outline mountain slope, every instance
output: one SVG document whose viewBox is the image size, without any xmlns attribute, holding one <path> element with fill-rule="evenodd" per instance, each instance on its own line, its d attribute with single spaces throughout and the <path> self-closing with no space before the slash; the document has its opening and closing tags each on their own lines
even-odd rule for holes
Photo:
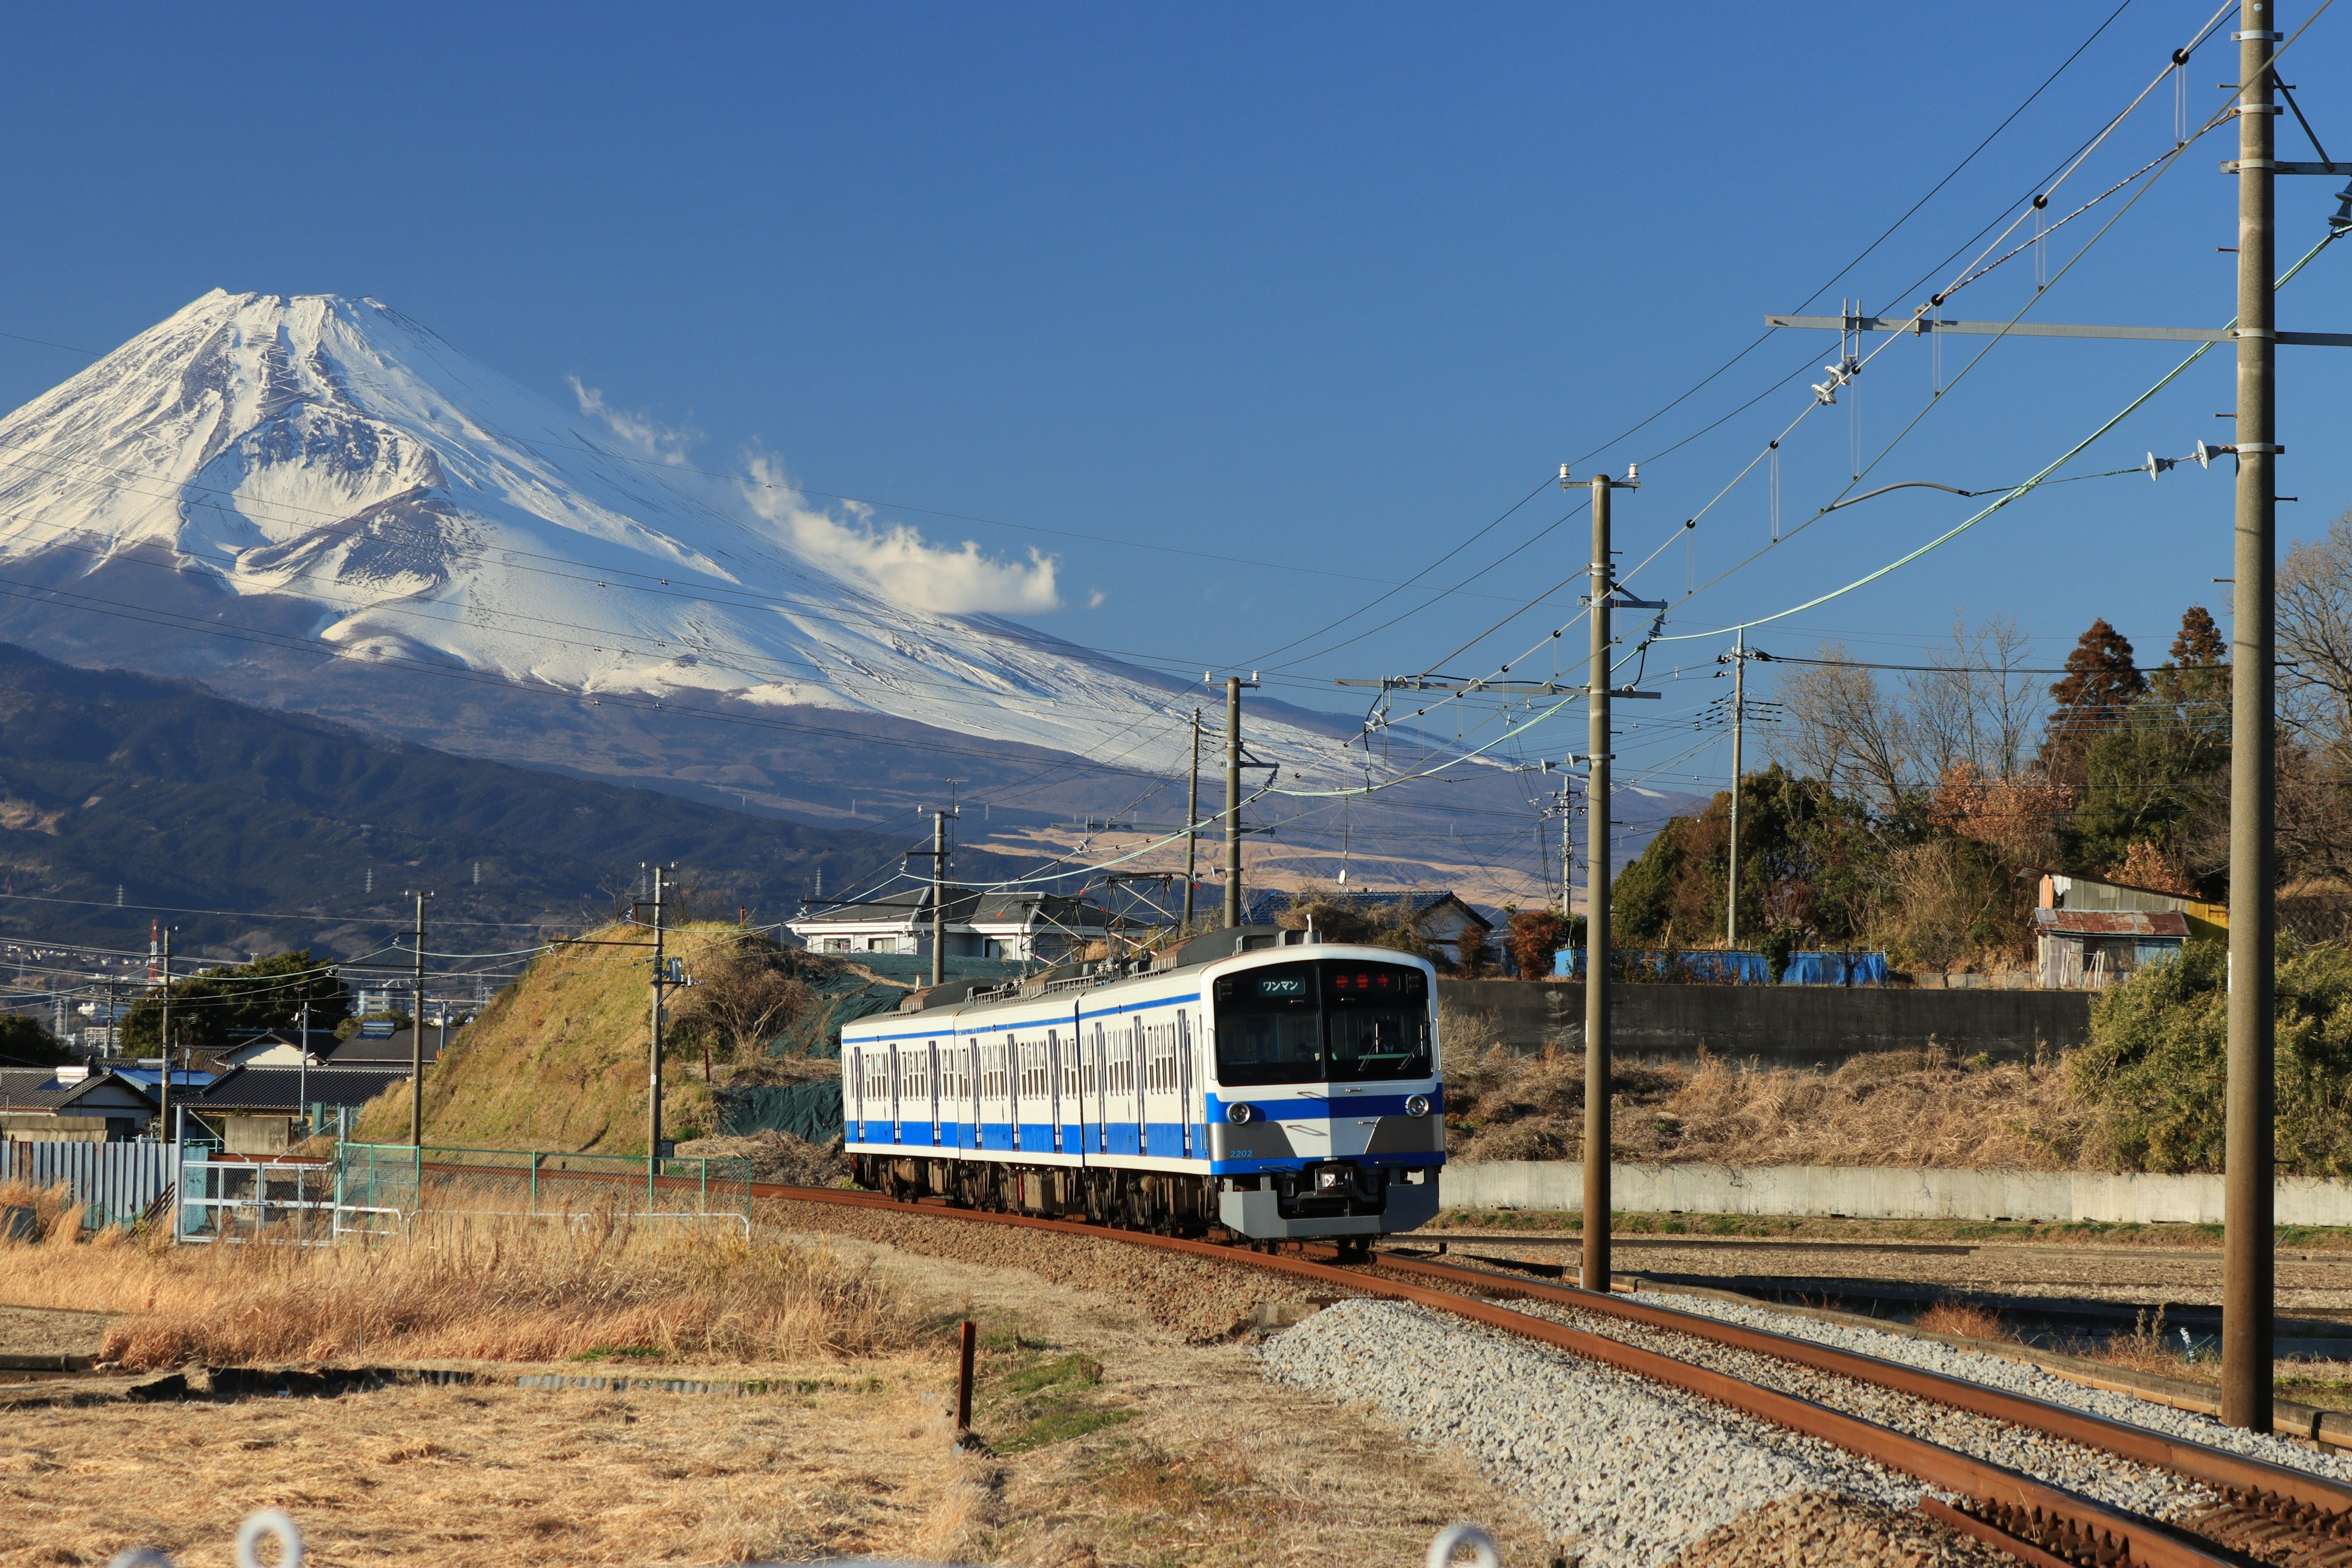
<svg viewBox="0 0 2352 1568">
<path fill-rule="evenodd" d="M 244 952 L 314 942 L 333 952 L 373 943 L 408 920 L 398 892 L 412 886 L 435 890 L 432 921 L 548 921 L 571 928 L 608 916 L 646 861 L 677 862 L 709 911 L 731 921 L 740 903 L 772 920 L 791 912 L 820 871 L 834 889 L 895 859 L 899 838 L 829 829 L 373 739 L 314 720 L 246 707 L 176 680 L 72 668 L 0 643 L 0 933 L 121 947 L 146 935 L 147 911 L 110 907 L 119 886 L 127 906 L 311 914 L 316 921 L 270 921 L 178 914 L 183 951 Z M 959 857 L 959 872 L 975 877 L 1010 875 L 1014 863 L 974 852 Z M 490 936 L 478 930 L 458 943 L 470 951 L 528 946 L 530 931 Z"/>
</svg>

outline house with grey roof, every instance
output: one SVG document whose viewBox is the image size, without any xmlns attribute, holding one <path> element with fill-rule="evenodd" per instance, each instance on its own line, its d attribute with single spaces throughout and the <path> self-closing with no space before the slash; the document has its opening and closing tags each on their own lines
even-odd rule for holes
<svg viewBox="0 0 2352 1568">
<path fill-rule="evenodd" d="M 941 900 L 947 956 L 1053 963 L 1109 936 L 1110 911 L 1077 897 L 1027 889 L 978 890 L 949 885 Z M 929 954 L 932 932 L 932 889 L 925 886 L 860 900 L 810 904 L 786 926 L 812 952 L 842 954 Z"/>
<path fill-rule="evenodd" d="M 44 1068 L 0 1068 L 0 1135 L 16 1142 L 121 1142 L 134 1139 L 157 1113 L 155 1089 L 110 1069 L 83 1065 Z"/>
</svg>

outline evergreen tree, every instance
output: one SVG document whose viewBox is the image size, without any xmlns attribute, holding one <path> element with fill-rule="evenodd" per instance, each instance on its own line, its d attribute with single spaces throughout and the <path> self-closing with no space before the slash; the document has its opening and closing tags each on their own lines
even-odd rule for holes
<svg viewBox="0 0 2352 1568">
<path fill-rule="evenodd" d="M 2131 707 L 2149 690 L 2147 678 L 2137 667 L 2131 644 L 2101 616 L 2085 630 L 2066 659 L 2066 674 L 2050 689 L 2056 708 L 2050 718 L 2040 759 L 2044 773 L 2061 784 L 2081 784 L 2093 742 L 2121 724 Z"/>
</svg>

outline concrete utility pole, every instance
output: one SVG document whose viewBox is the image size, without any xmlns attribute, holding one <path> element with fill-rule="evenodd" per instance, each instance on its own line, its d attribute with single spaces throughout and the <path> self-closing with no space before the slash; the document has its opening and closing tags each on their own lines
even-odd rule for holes
<svg viewBox="0 0 2352 1568">
<path fill-rule="evenodd" d="M 2230 1426 L 2268 1431 L 2272 1423 L 2273 1358 L 2274 1004 L 2274 675 L 2275 399 L 2273 71 L 2270 63 L 2281 39 L 2269 0 L 2244 0 L 2241 9 L 2238 189 L 2239 232 L 2231 747 L 2221 1419 Z"/>
<path fill-rule="evenodd" d="M 1744 697 L 1744 626 L 1737 631 L 1733 658 L 1734 688 L 1732 711 L 1731 787 L 1727 849 L 1727 947 L 1737 948 L 1738 941 L 1739 843 Z"/>
<path fill-rule="evenodd" d="M 159 1027 L 159 1051 L 162 1060 L 162 1071 L 160 1079 L 159 1125 L 161 1138 L 167 1142 L 171 1140 L 171 1100 L 172 1079 L 171 1047 L 171 929 L 165 927 L 162 933 L 162 1011 Z"/>
<path fill-rule="evenodd" d="M 1560 791 L 1558 809 L 1560 819 L 1560 852 L 1559 860 L 1562 887 L 1559 912 L 1563 921 L 1571 917 L 1572 837 L 1572 793 L 1570 783 L 1564 780 Z"/>
<path fill-rule="evenodd" d="M 1240 817 L 1241 764 L 1241 679 L 1230 676 L 1226 683 L 1227 729 L 1226 764 L 1224 929 L 1234 929 L 1242 925 L 1242 859 Z"/>
<path fill-rule="evenodd" d="M 306 1136 L 309 1130 L 309 1103 L 307 1100 L 307 1069 L 309 1055 L 310 1022 L 310 1003 L 306 999 L 300 1004 L 298 1056 L 298 1105 Z"/>
<path fill-rule="evenodd" d="M 1590 570 L 1591 658 L 1588 690 L 1589 740 L 1587 812 L 1586 1066 L 1581 1275 L 1583 1289 L 1606 1293 L 1610 1288 L 1612 1105 L 1610 997 L 1611 669 L 1612 604 L 1617 603 L 1611 549 L 1611 489 L 1638 486 L 1638 469 L 1631 468 L 1623 481 L 1599 475 L 1591 479 L 1592 556 Z M 1559 476 L 1564 490 L 1571 486 L 1566 464 Z M 1622 603 L 1656 607 L 1649 602 L 1627 599 Z"/>
<path fill-rule="evenodd" d="M 1590 583 L 1589 751 L 1587 800 L 1587 907 L 1585 1044 L 1586 1061 L 1581 1282 L 1586 1289 L 1605 1293 L 1610 1289 L 1611 1157 L 1612 1139 L 1609 1003 L 1610 766 L 1611 600 L 1612 593 L 1610 481 L 1604 474 L 1591 480 L 1592 546 Z"/>
<path fill-rule="evenodd" d="M 929 982 L 934 987 L 944 983 L 944 953 L 946 936 L 945 892 L 947 866 L 946 811 L 934 809 L 933 871 L 931 904 L 931 957 Z"/>
<path fill-rule="evenodd" d="M 1192 714 L 1192 768 L 1188 791 L 1186 839 L 1187 843 L 1186 875 L 1181 929 L 1188 933 L 1194 916 L 1195 882 L 1197 868 L 1197 845 L 1199 819 L 1199 791 L 1201 711 L 1196 706 Z"/>
<path fill-rule="evenodd" d="M 652 868 L 653 952 L 652 993 L 649 1035 L 648 1164 L 648 1192 L 661 1155 L 662 1100 L 663 1096 L 662 1060 L 663 994 L 667 977 L 666 964 L 662 868 L 656 863 Z"/>
<path fill-rule="evenodd" d="M 419 891 L 415 894 L 415 914 L 414 931 L 414 1005 L 412 1012 L 411 1142 L 412 1147 L 422 1148 L 422 1083 L 424 1062 L 422 1047 L 424 944 L 423 905 L 429 894 Z"/>
</svg>

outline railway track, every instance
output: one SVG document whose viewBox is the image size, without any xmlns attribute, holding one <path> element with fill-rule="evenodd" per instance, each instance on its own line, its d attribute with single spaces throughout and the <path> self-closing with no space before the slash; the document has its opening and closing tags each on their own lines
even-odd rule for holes
<svg viewBox="0 0 2352 1568">
<path fill-rule="evenodd" d="M 1708 1400 L 1907 1475 L 1958 1501 L 1927 1497 L 1921 1510 L 2028 1563 L 2081 1568 L 2205 1568 L 2261 1563 L 2285 1568 L 2352 1568 L 2352 1485 L 2011 1392 L 1796 1338 L 1567 1286 L 1381 1251 L 1368 1263 L 1339 1265 L 1334 1248 L 1265 1253 L 1238 1245 L 1116 1229 L 1065 1220 L 904 1202 L 876 1194 L 755 1183 L 751 1196 L 927 1215 L 949 1221 L 1038 1229 L 1216 1259 L 1353 1293 L 1422 1306 L 1557 1348 Z M 2165 1522 L 2111 1508 L 2004 1467 L 1816 1402 L 1633 1343 L 1502 1304 L 1513 1300 L 1566 1310 L 1774 1360 L 2011 1426 L 2200 1484 L 2218 1500 L 2185 1522 Z"/>
</svg>

